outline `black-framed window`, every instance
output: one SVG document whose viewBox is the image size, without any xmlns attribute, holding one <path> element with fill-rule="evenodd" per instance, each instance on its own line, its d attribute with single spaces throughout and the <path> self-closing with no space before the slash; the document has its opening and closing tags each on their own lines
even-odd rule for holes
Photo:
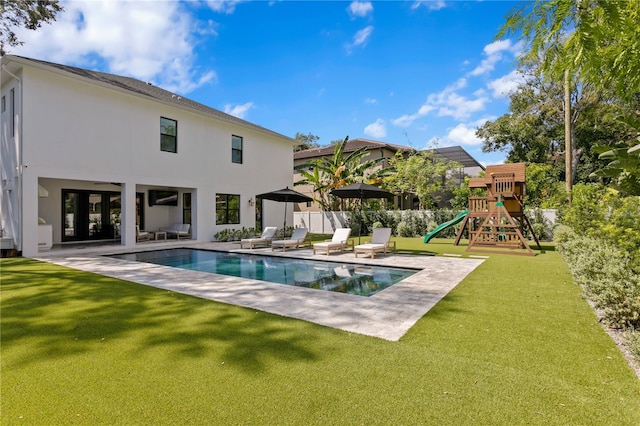
<svg viewBox="0 0 640 426">
<path fill-rule="evenodd" d="M 1 111 L 3 114 L 6 110 L 6 100 L 5 96 L 2 96 L 1 101 Z"/>
<path fill-rule="evenodd" d="M 177 153 L 177 121 L 169 118 L 161 117 L 160 120 L 161 147 L 161 151 L 168 152 Z"/>
<path fill-rule="evenodd" d="M 216 194 L 216 225 L 231 224 L 240 224 L 240 195 L 228 194 Z"/>
<path fill-rule="evenodd" d="M 243 138 L 239 136 L 232 135 L 232 163 L 242 164 L 243 160 Z"/>
</svg>

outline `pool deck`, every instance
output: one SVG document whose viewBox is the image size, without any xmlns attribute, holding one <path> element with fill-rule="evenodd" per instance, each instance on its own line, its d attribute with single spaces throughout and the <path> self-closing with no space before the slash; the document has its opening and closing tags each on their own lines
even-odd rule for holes
<svg viewBox="0 0 640 426">
<path fill-rule="evenodd" d="M 309 247 L 282 252 L 273 251 L 269 248 L 239 249 L 239 243 L 198 243 L 185 241 L 151 244 L 139 244 L 135 250 L 119 248 L 115 246 L 53 251 L 39 255 L 37 259 L 72 268 L 229 304 L 255 309 L 292 318 L 300 319 L 325 326 L 396 342 L 425 314 L 483 261 L 483 259 L 439 257 L 396 253 L 378 256 L 374 259 L 360 257 L 356 258 L 352 252 L 329 255 L 314 255 Z M 350 263 L 420 269 L 416 274 L 370 297 L 366 297 L 272 283 L 254 280 L 110 258 L 103 255 L 137 251 L 153 250 L 182 247 L 286 257 Z"/>
</svg>

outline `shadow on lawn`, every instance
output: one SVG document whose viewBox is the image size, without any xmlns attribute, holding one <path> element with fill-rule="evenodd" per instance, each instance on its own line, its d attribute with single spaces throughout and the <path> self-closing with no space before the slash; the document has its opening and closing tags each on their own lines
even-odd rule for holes
<svg viewBox="0 0 640 426">
<path fill-rule="evenodd" d="M 274 359 L 293 362 L 318 360 L 321 352 L 314 352 L 308 342 L 320 340 L 319 330 L 307 323 L 273 315 L 171 292 L 27 259 L 2 260 L 1 303 L 1 335 L 3 352 L 14 350 L 25 353 L 13 359 L 13 365 L 35 363 L 43 359 L 68 357 L 94 351 L 114 350 L 132 357 L 143 356 L 145 352 L 161 351 L 170 363 L 178 359 L 206 357 L 224 362 L 252 373 L 261 372 Z"/>
</svg>

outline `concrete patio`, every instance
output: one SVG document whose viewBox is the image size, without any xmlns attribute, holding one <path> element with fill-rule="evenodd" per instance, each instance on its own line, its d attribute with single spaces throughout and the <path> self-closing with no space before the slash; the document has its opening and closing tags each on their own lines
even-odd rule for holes
<svg viewBox="0 0 640 426">
<path fill-rule="evenodd" d="M 394 341 L 398 340 L 427 312 L 473 270 L 482 263 L 482 259 L 438 257 L 405 254 L 399 253 L 379 256 L 374 259 L 360 257 L 356 259 L 352 252 L 329 255 L 313 255 L 310 247 L 284 252 L 272 252 L 270 248 L 258 249 L 240 249 L 239 243 L 192 243 L 188 241 L 174 241 L 140 244 L 135 251 L 142 251 L 181 247 L 266 255 L 368 265 L 376 265 L 418 269 L 417 273 L 398 283 L 370 297 L 366 297 L 272 283 L 228 276 L 110 258 L 104 255 L 131 252 L 115 246 L 93 247 L 56 250 L 39 255 L 37 259 L 72 268 L 216 301 L 259 310 L 347 331 Z"/>
</svg>

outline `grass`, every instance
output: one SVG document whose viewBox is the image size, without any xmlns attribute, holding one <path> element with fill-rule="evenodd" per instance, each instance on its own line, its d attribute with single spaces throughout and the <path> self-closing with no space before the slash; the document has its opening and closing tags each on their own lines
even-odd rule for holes
<svg viewBox="0 0 640 426">
<path fill-rule="evenodd" d="M 492 255 L 397 342 L 389 342 L 252 310 L 200 299 L 26 259 L 3 259 L 1 263 L 1 424 L 299 424 L 440 424 L 553 424 L 640 425 L 640 383 L 573 284 L 563 259 L 549 247 L 536 257 Z M 424 246 L 420 239 L 398 239 L 399 249 L 464 254 L 464 247 L 454 247 L 449 240 L 436 240 Z"/>
</svg>

